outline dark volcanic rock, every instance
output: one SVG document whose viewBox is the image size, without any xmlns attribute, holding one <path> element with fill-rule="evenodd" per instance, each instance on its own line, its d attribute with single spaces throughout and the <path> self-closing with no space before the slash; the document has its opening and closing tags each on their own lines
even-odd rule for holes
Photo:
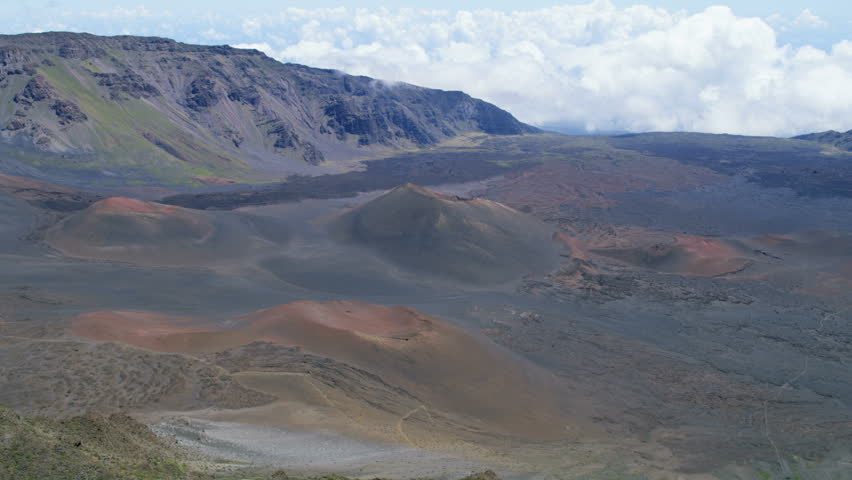
<svg viewBox="0 0 852 480">
<path fill-rule="evenodd" d="M 341 96 L 332 96 L 322 111 L 328 118 L 326 125 L 330 131 L 334 133 L 338 139 L 344 140 L 348 134 L 358 136 L 358 145 L 367 145 L 378 144 L 391 145 L 399 139 L 407 139 L 418 145 L 427 145 L 436 143 L 438 139 L 427 132 L 425 128 L 407 112 L 405 107 L 395 102 L 388 101 L 382 98 L 376 98 L 368 104 L 359 98 L 348 98 Z M 426 118 L 434 118 L 430 111 Z"/>
<path fill-rule="evenodd" d="M 303 158 L 305 162 L 314 165 L 318 165 L 325 160 L 324 155 L 312 144 L 306 144 L 304 147 L 304 151 Z"/>
<path fill-rule="evenodd" d="M 60 123 L 64 125 L 86 121 L 88 118 L 86 114 L 82 112 L 78 106 L 71 102 L 63 100 L 56 100 L 51 107 L 60 119 Z"/>
<path fill-rule="evenodd" d="M 324 114 L 329 118 L 327 125 L 336 133 L 339 138 L 343 139 L 345 134 L 362 135 L 369 135 L 375 128 L 371 124 L 370 116 L 366 112 L 362 115 L 356 112 L 340 98 L 332 98 L 329 103 L 323 110 Z"/>
<path fill-rule="evenodd" d="M 82 42 L 70 40 L 60 45 L 57 52 L 59 56 L 64 58 L 83 59 L 105 55 L 105 49 Z"/>
<path fill-rule="evenodd" d="M 30 105 L 35 102 L 47 100 L 51 98 L 53 94 L 53 90 L 45 78 L 40 75 L 36 75 L 29 81 L 21 92 L 15 95 L 14 102 L 26 105 Z"/>
<path fill-rule="evenodd" d="M 210 108 L 219 102 L 219 97 L 215 91 L 216 84 L 210 77 L 203 77 L 194 79 L 187 90 L 186 104 L 188 108 L 199 112 Z"/>
<path fill-rule="evenodd" d="M 283 149 L 295 147 L 298 141 L 298 136 L 293 132 L 291 127 L 280 121 L 274 122 L 268 132 L 271 135 L 277 137 L 274 144 L 275 148 L 279 148 Z"/>
<path fill-rule="evenodd" d="M 507 112 L 491 104 L 483 102 L 476 103 L 476 110 L 473 117 L 481 129 L 487 133 L 501 135 L 516 135 L 530 132 L 524 125 L 519 124 L 515 118 Z"/>
<path fill-rule="evenodd" d="M 11 47 L 4 47 L 0 48 L 0 66 L 6 67 L 12 65 L 24 63 L 28 59 L 28 55 L 26 54 L 24 49 L 10 46 Z"/>
<path fill-rule="evenodd" d="M 16 118 L 10 121 L 5 128 L 5 130 L 10 131 L 17 131 L 22 129 L 26 127 L 25 123 L 20 120 Z"/>
<path fill-rule="evenodd" d="M 144 80 L 141 76 L 131 71 L 129 71 L 124 74 L 110 73 L 96 73 L 92 74 L 98 79 L 98 85 L 109 87 L 112 99 L 117 100 L 125 96 L 136 98 L 147 98 L 160 95 L 158 89 Z"/>
<path fill-rule="evenodd" d="M 246 87 L 235 87 L 229 91 L 228 96 L 229 100 L 240 102 L 249 105 L 256 106 L 259 104 L 261 97 L 257 89 L 253 86 Z"/>
<path fill-rule="evenodd" d="M 315 198 L 341 198 L 353 196 L 359 193 L 391 188 L 405 182 L 415 182 L 422 185 L 435 185 L 480 180 L 531 167 L 537 164 L 515 162 L 513 167 L 502 166 L 494 161 L 504 160 L 509 163 L 520 158 L 519 154 L 509 153 L 502 154 L 489 152 L 468 152 L 462 155 L 452 152 L 429 152 L 425 153 L 411 153 L 384 159 L 366 161 L 366 170 L 319 176 L 290 176 L 286 182 L 263 187 L 197 194 L 180 194 L 162 199 L 163 203 L 198 209 L 234 209 L 242 206 L 271 204 Z"/>
<path fill-rule="evenodd" d="M 487 470 L 482 472 L 474 473 L 465 477 L 460 480 L 502 480 L 493 470 Z"/>
<path fill-rule="evenodd" d="M 311 165 L 318 165 L 323 162 L 325 158 L 321 151 L 314 145 L 308 142 L 303 142 L 295 132 L 292 126 L 282 121 L 274 121 L 269 130 L 269 134 L 276 137 L 274 145 L 275 149 L 290 150 L 296 157 L 300 157 L 302 160 Z"/>
<path fill-rule="evenodd" d="M 670 158 L 688 164 L 711 169 L 725 175 L 742 175 L 749 181 L 768 188 L 788 188 L 800 195 L 812 197 L 852 196 L 852 191 L 846 181 L 852 174 L 852 164 L 849 153 L 841 152 L 830 155 L 823 154 L 824 147 L 815 141 L 805 141 L 801 139 L 786 139 L 690 133 L 647 133 L 621 135 L 606 137 L 605 141 L 616 148 L 637 151 L 643 154 Z M 834 134 L 828 133 L 826 138 L 837 138 Z"/>
</svg>

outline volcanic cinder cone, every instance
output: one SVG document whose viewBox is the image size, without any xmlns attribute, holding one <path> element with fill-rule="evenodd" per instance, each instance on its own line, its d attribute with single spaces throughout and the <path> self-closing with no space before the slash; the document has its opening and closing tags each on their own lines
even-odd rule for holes
<svg viewBox="0 0 852 480">
<path fill-rule="evenodd" d="M 405 184 L 339 217 L 332 227 L 338 238 L 344 242 L 362 245 L 372 249 L 399 265 L 416 271 L 471 283 L 499 283 L 519 278 L 525 274 L 546 272 L 556 265 L 556 249 L 551 240 L 551 228 L 538 220 L 499 203 L 482 199 L 470 199 L 440 194 L 412 184 Z"/>
<path fill-rule="evenodd" d="M 633 266 L 665 273 L 694 276 L 719 276 L 742 270 L 752 262 L 749 250 L 736 242 L 684 234 L 680 234 L 632 230 L 621 233 L 616 239 L 605 239 L 596 246 L 593 242 L 589 247 L 589 251 Z"/>
<path fill-rule="evenodd" d="M 184 318 L 177 318 L 145 312 L 93 312 L 78 316 L 72 322 L 72 332 L 79 336 L 102 341 L 116 341 L 163 352 L 218 352 L 258 342 L 298 347 L 307 352 L 336 360 L 365 370 L 419 399 L 426 407 L 472 419 L 491 432 L 541 439 L 558 438 L 565 434 L 564 419 L 555 402 L 555 377 L 522 359 L 517 358 L 488 341 L 440 319 L 428 316 L 406 307 L 390 307 L 351 301 L 320 302 L 300 301 L 255 312 L 235 319 L 229 329 Z"/>
<path fill-rule="evenodd" d="M 253 248 L 266 244 L 286 241 L 284 227 L 268 225 L 272 220 L 227 212 L 206 212 L 128 198 L 115 197 L 102 200 L 60 222 L 48 231 L 46 238 L 51 245 L 68 256 L 120 261 L 148 265 L 188 265 L 205 264 L 250 253 Z"/>
</svg>

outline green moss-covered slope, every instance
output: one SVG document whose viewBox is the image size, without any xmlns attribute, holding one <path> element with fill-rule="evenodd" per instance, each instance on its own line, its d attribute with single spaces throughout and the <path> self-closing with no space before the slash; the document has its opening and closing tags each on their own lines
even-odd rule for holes
<svg viewBox="0 0 852 480">
<path fill-rule="evenodd" d="M 74 480 L 89 479 L 93 480 L 126 479 L 174 480 L 202 478 L 201 474 L 192 472 L 183 464 L 173 448 L 145 427 L 129 417 L 117 415 L 106 417 L 90 415 L 62 421 L 20 416 L 5 408 L 0 408 L 0 479 L 33 480 Z"/>
</svg>

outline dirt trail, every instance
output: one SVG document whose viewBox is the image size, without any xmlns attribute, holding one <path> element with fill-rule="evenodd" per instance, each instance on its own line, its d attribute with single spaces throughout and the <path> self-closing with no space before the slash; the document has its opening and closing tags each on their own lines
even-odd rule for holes
<svg viewBox="0 0 852 480">
<path fill-rule="evenodd" d="M 401 417 L 397 425 L 397 429 L 401 437 L 406 443 L 415 448 L 418 448 L 418 445 L 405 433 L 404 429 L 404 425 L 405 421 L 415 414 L 417 411 L 423 410 L 429 418 L 430 423 L 432 420 L 432 418 L 427 407 L 424 405 L 419 405 L 419 406 L 411 410 Z"/>
</svg>

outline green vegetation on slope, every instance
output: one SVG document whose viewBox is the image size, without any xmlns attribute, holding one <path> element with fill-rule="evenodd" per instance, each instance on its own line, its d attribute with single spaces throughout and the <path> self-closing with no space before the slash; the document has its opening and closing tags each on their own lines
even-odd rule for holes
<svg viewBox="0 0 852 480">
<path fill-rule="evenodd" d="M 205 462 L 192 462 L 192 454 L 157 436 L 144 425 L 125 415 L 100 416 L 92 414 L 59 421 L 41 417 L 24 417 L 7 408 L 0 407 L 0 480 L 211 480 L 351 480 L 341 475 L 328 475 L 305 478 L 291 476 L 283 471 L 259 471 L 249 466 L 243 468 L 236 465 L 225 472 L 212 473 L 205 471 Z M 461 480 L 501 480 L 493 471 L 488 471 L 470 475 Z"/>
<path fill-rule="evenodd" d="M 91 138 L 92 155 L 84 155 L 74 168 L 91 169 L 112 168 L 119 169 L 143 166 L 145 173 L 165 183 L 175 183 L 193 176 L 235 175 L 248 168 L 237 156 L 223 154 L 212 149 L 203 147 L 166 115 L 155 107 L 151 100 L 139 98 L 129 98 L 122 101 L 112 101 L 100 95 L 95 85 L 82 83 L 83 75 L 74 72 L 73 66 L 55 56 L 51 66 L 38 68 L 53 86 L 66 98 L 72 98 L 91 120 L 91 125 L 74 127 L 87 132 L 79 132 L 84 137 Z M 44 156 L 39 163 L 50 166 L 68 167 L 67 161 L 60 164 L 50 161 L 50 157 Z M 222 167 L 222 162 L 229 167 Z"/>
<path fill-rule="evenodd" d="M 402 84 L 390 86 L 366 77 L 349 76 L 333 71 L 280 63 L 256 51 L 222 47 L 189 45 L 154 37 L 100 37 L 92 35 L 57 32 L 0 36 L 0 142 L 60 156 L 26 164 L 53 169 L 84 170 L 139 170 L 145 173 L 134 178 L 161 184 L 193 182 L 193 177 L 217 177 L 254 182 L 295 172 L 308 173 L 334 171 L 338 165 L 395 151 L 417 150 L 468 134 L 513 135 L 539 132 L 499 108 L 459 92 L 447 92 Z"/>
<path fill-rule="evenodd" d="M 0 479 L 102 480 L 117 479 L 175 480 L 199 478 L 204 477 L 190 471 L 179 460 L 173 447 L 157 437 L 143 425 L 126 416 L 115 415 L 108 417 L 90 415 L 59 421 L 42 418 L 21 417 L 8 409 L 0 408 Z"/>
<path fill-rule="evenodd" d="M 810 141 L 833 146 L 841 150 L 848 151 L 852 151 L 852 130 L 844 132 L 829 130 L 829 131 L 806 134 L 794 137 L 796 139 Z"/>
</svg>

